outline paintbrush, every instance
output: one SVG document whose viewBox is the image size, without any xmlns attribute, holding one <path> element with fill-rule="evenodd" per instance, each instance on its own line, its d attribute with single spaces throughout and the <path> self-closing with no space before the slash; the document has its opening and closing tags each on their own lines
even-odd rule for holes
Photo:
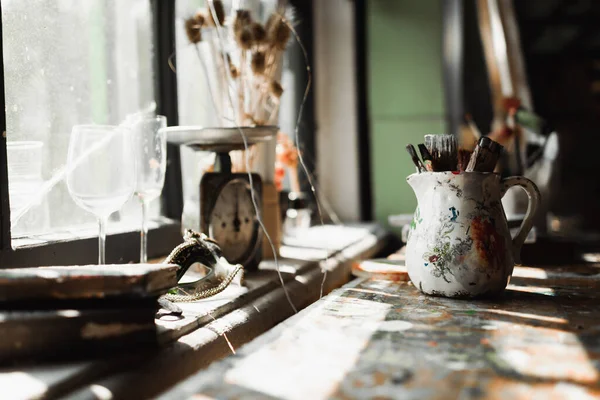
<svg viewBox="0 0 600 400">
<path fill-rule="evenodd" d="M 432 159 L 431 155 L 424 144 L 419 144 L 418 146 L 421 157 L 423 159 L 423 163 L 426 170 L 427 171 L 433 171 L 432 160 Z"/>
<path fill-rule="evenodd" d="M 504 148 L 502 145 L 492 140 L 490 140 L 488 147 L 491 151 L 493 155 L 493 160 L 491 163 L 491 168 L 487 167 L 489 168 L 489 172 L 493 172 L 503 152 Z"/>
<path fill-rule="evenodd" d="M 457 162 L 458 166 L 458 170 L 462 172 L 466 171 L 468 165 L 472 154 L 472 151 L 465 149 L 459 149 L 458 154 L 458 160 Z"/>
<path fill-rule="evenodd" d="M 490 172 L 488 164 L 490 164 L 493 157 L 493 153 L 488 147 L 489 143 L 491 143 L 491 139 L 485 136 L 480 138 L 480 139 L 470 158 L 469 162 L 465 171 L 468 172 Z"/>
<path fill-rule="evenodd" d="M 416 167 L 418 173 L 419 173 L 425 170 L 425 168 L 423 164 L 419 158 L 413 145 L 409 143 L 406 147 L 407 152 L 408 152 L 411 157 L 412 160 Z"/>
<path fill-rule="evenodd" d="M 452 135 L 425 135 L 425 145 L 431 156 L 431 163 L 433 171 L 454 171 L 457 167 L 457 139 Z"/>
<path fill-rule="evenodd" d="M 503 146 L 487 137 L 483 136 L 480 139 L 470 158 L 469 162 L 465 171 L 470 172 L 493 172 L 501 153 Z"/>
</svg>

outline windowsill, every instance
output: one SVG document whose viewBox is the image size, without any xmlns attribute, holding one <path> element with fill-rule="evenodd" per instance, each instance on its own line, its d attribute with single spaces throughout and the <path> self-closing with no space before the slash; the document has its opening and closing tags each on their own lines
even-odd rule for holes
<svg viewBox="0 0 600 400">
<path fill-rule="evenodd" d="M 0 251 L 0 267 L 5 268 L 57 265 L 77 265 L 96 264 L 98 255 L 98 232 L 91 227 L 83 230 L 64 231 L 42 235 L 13 239 L 12 244 L 14 248 Z M 114 263 L 139 262 L 140 236 L 139 229 L 128 224 L 113 224 L 107 235 L 106 244 L 106 263 Z M 159 218 L 149 222 L 148 242 L 148 258 L 163 257 L 171 252 L 173 248 L 182 242 L 181 227 L 180 222 L 164 218 Z"/>
<path fill-rule="evenodd" d="M 309 281 L 317 275 L 319 283 L 316 293 L 310 293 L 308 299 L 298 295 L 296 300 L 290 292 L 294 305 L 299 309 L 304 308 L 318 298 L 322 276 L 321 269 L 328 263 L 328 274 L 324 294 L 346 283 L 349 277 L 349 269 L 345 270 L 346 264 L 358 258 L 364 258 L 364 251 L 373 251 L 373 247 L 379 249 L 380 241 L 379 235 L 385 235 L 384 231 L 375 226 L 354 227 L 348 226 L 343 227 L 345 240 L 339 232 L 340 227 L 331 226 L 312 228 L 324 230 L 322 237 L 331 237 L 336 238 L 329 249 L 316 248 L 319 243 L 324 244 L 325 240 L 318 240 L 318 235 L 313 234 L 283 241 L 294 245 L 284 245 L 281 249 L 282 255 L 295 254 L 294 258 L 279 258 L 279 268 L 286 285 L 299 282 L 305 291 Z M 168 343 L 234 310 L 238 309 L 271 292 L 282 291 L 274 260 L 263 260 L 258 271 L 245 276 L 243 287 L 231 286 L 216 296 L 197 302 L 177 304 L 184 310 L 184 319 L 169 319 L 168 317 L 157 320 L 159 343 Z M 291 307 L 285 298 L 279 306 L 291 311 Z"/>
<path fill-rule="evenodd" d="M 0 383 L 5 388 L 13 387 L 20 391 L 26 390 L 10 377 L 16 372 L 26 377 L 39 388 L 35 396 L 58 396 L 69 393 L 85 397 L 95 396 L 98 389 L 110 392 L 115 398 L 142 397 L 152 397 L 194 372 L 233 352 L 242 345 L 270 329 L 293 314 L 282 289 L 272 261 L 262 261 L 260 271 L 245 276 L 244 287 L 231 287 L 216 297 L 193 303 L 179 304 L 184 311 L 183 319 L 171 319 L 164 317 L 157 321 L 158 341 L 164 346 L 155 352 L 147 350 L 116 358 L 55 365 L 50 365 L 0 372 Z M 288 292 L 298 310 L 305 308 L 319 298 L 322 279 L 321 267 L 326 267 L 328 271 L 324 294 L 350 281 L 351 265 L 354 261 L 375 256 L 388 242 L 389 234 L 376 224 L 351 227 L 337 227 L 336 239 L 348 233 L 349 241 L 339 241 L 336 247 L 327 250 L 317 242 L 294 243 L 283 247 L 282 252 L 295 254 L 296 259 L 284 258 L 280 260 L 280 267 Z M 323 255 L 324 250 L 330 254 L 328 260 L 316 259 L 315 255 Z M 329 237 L 336 232 L 327 231 Z"/>
<path fill-rule="evenodd" d="M 63 229 L 47 233 L 29 235 L 22 237 L 17 237 L 12 239 L 12 248 L 15 250 L 22 248 L 44 245 L 50 245 L 57 242 L 74 241 L 84 239 L 98 239 L 98 224 L 85 224 L 87 225 Z M 137 232 L 139 233 L 139 226 L 127 221 L 123 222 L 110 222 L 107 227 L 107 236 Z M 161 217 L 148 221 L 148 228 L 149 232 L 159 228 L 164 225 L 169 225 L 175 222 L 165 217 Z"/>
</svg>

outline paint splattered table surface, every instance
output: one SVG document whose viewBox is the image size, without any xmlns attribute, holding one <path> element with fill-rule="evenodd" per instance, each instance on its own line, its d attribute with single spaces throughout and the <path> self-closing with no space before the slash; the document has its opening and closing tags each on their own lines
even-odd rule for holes
<svg viewBox="0 0 600 400">
<path fill-rule="evenodd" d="M 179 304 L 184 312 L 182 317 L 168 316 L 155 321 L 156 338 L 159 344 L 156 348 L 143 348 L 137 343 L 91 356 L 84 355 L 70 348 L 67 354 L 74 359 L 25 362 L 0 367 L 0 398 L 39 399 L 69 398 L 74 399 L 104 398 L 123 399 L 153 398 L 214 362 L 225 357 L 260 335 L 268 331 L 292 315 L 293 311 L 281 286 L 274 261 L 264 259 L 258 272 L 246 274 L 243 287 L 230 287 L 219 295 L 196 302 Z M 304 240 L 287 241 L 281 249 L 279 267 L 289 295 L 296 308 L 302 309 L 317 301 L 321 290 L 327 293 L 351 280 L 351 266 L 359 260 L 371 259 L 385 250 L 393 239 L 390 233 L 377 224 L 362 225 L 313 227 Z M 110 323 L 107 331 L 112 338 L 114 324 Z M 62 318 L 72 318 L 74 313 L 63 313 Z M 323 268 L 327 269 L 327 280 L 323 280 Z M 0 348 L 5 338 L 0 334 Z M 48 345 L 48 351 L 56 349 Z M 53 326 L 45 322 L 44 327 Z M 38 338 L 34 332 L 30 337 Z M 75 327 L 74 332 L 81 332 Z"/>
<path fill-rule="evenodd" d="M 218 398 L 353 399 L 376 398 L 429 399 L 448 398 L 465 399 L 600 398 L 600 264 L 543 268 L 517 267 L 508 289 L 501 298 L 490 300 L 456 300 L 424 296 L 409 282 L 358 279 L 335 291 L 293 317 L 239 349 L 232 355 L 191 376 L 163 394 L 163 398 Z"/>
</svg>

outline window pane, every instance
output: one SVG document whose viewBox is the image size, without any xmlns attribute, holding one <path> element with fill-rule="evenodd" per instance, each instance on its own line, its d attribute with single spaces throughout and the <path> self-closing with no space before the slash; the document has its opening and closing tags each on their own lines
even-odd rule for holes
<svg viewBox="0 0 600 400">
<path fill-rule="evenodd" d="M 68 230 L 76 232 L 94 222 L 95 218 L 81 209 L 72 201 L 65 184 L 60 178 L 66 162 L 69 138 L 74 124 L 120 124 L 130 113 L 154 111 L 155 105 L 152 38 L 152 18 L 149 0 L 2 0 L 2 13 L 9 175 L 12 230 L 13 237 Z M 138 207 L 130 202 L 121 212 L 111 219 L 125 221 L 139 218 Z M 158 204 L 155 200 L 153 214 L 157 215 Z"/>
</svg>

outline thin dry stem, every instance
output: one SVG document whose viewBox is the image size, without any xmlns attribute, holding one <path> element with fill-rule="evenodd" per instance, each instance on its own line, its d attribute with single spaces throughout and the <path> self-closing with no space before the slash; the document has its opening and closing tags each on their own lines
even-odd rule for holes
<svg viewBox="0 0 600 400">
<path fill-rule="evenodd" d="M 316 192 L 315 186 L 313 182 L 312 176 L 308 170 L 299 147 L 299 134 L 298 136 L 299 127 L 305 104 L 312 84 L 312 73 L 306 49 L 298 34 L 292 25 L 281 15 L 282 20 L 286 23 L 295 39 L 302 51 L 304 57 L 307 73 L 307 82 L 303 97 L 298 112 L 297 120 L 294 131 L 295 135 L 295 145 L 298 150 L 298 157 L 304 171 L 312 192 L 314 196 L 321 225 L 324 226 L 324 222 L 321 205 L 321 202 Z M 323 279 L 321 283 L 320 294 L 321 298 L 323 295 L 327 274 L 327 270 L 323 268 Z M 326 257 L 325 263 L 327 266 L 329 257 L 327 254 Z"/>
<path fill-rule="evenodd" d="M 238 85 L 238 122 L 240 126 L 244 126 L 246 112 L 245 111 L 245 84 L 247 79 L 246 56 L 246 51 L 242 50 L 241 49 L 240 71 L 240 75 Z"/>
<path fill-rule="evenodd" d="M 275 104 L 274 108 L 271 111 L 269 119 L 267 123 L 267 125 L 275 125 L 277 122 L 280 103 L 278 100 Z"/>
<path fill-rule="evenodd" d="M 219 27 L 223 25 L 225 20 L 225 13 L 224 6 L 221 0 L 212 0 L 212 9 L 210 6 L 208 7 L 209 21 L 208 21 L 210 25 L 215 27 Z"/>
</svg>

